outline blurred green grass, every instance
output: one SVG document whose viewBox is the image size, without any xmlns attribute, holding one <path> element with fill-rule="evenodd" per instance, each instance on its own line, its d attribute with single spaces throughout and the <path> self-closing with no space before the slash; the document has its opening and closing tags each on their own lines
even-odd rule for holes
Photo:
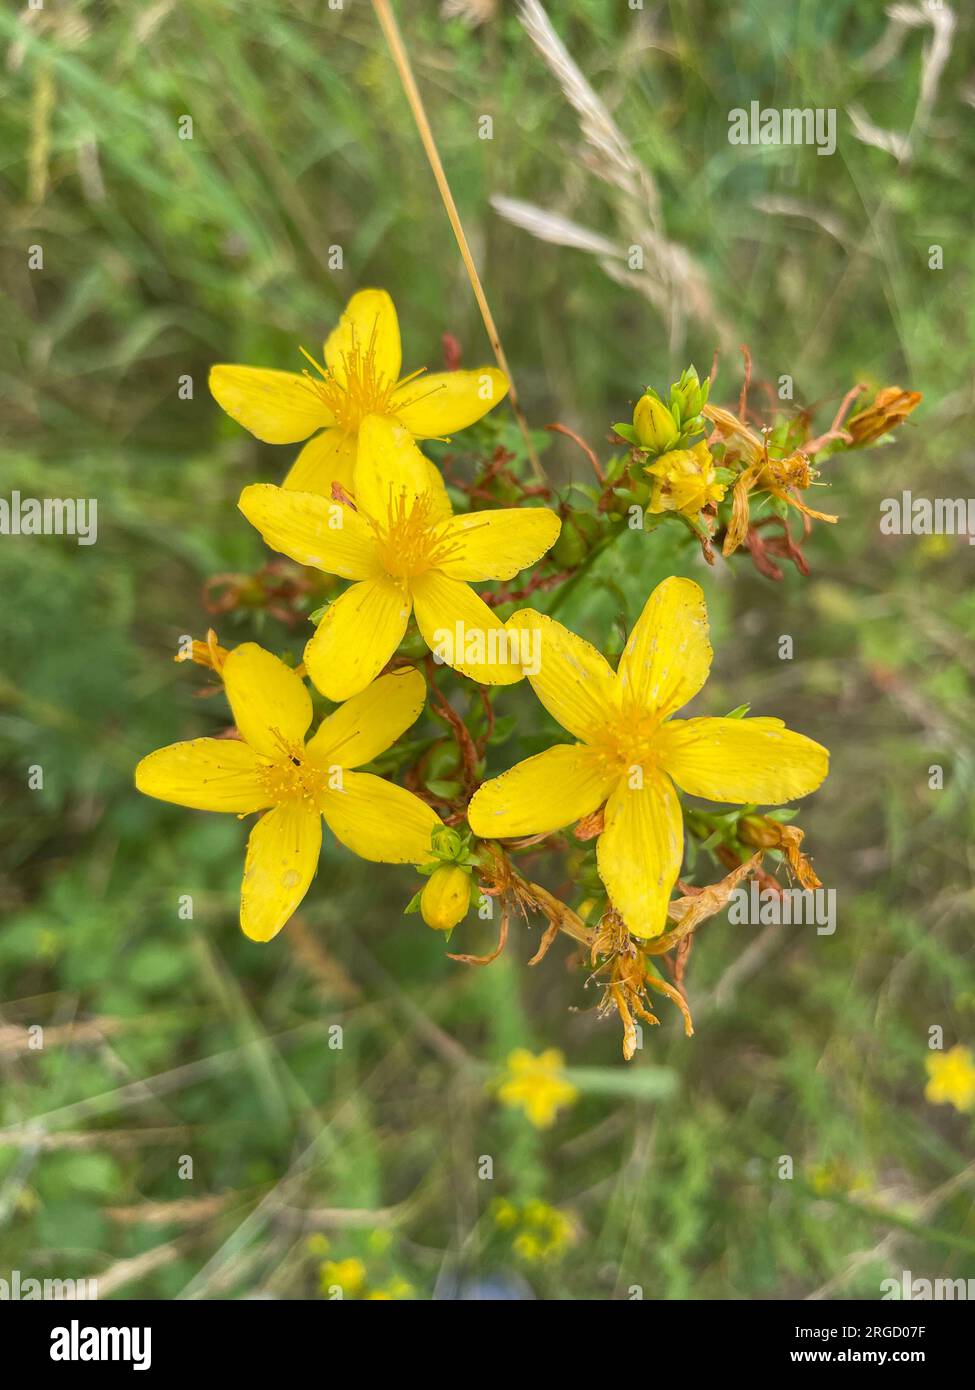
<svg viewBox="0 0 975 1390">
<path fill-rule="evenodd" d="M 149 748 L 214 727 L 198 674 L 170 662 L 178 635 L 205 628 L 200 588 L 210 574 L 258 568 L 266 554 L 233 505 L 243 483 L 280 476 L 292 452 L 259 445 L 220 414 L 204 387 L 213 360 L 297 366 L 297 343 L 316 346 L 355 287 L 384 284 L 399 305 L 408 365 L 436 364 L 448 329 L 473 363 L 488 354 L 463 271 L 368 4 L 161 2 L 139 11 L 114 3 L 0 15 L 9 89 L 2 107 L 4 493 L 99 498 L 98 545 L 53 538 L 0 541 L 0 824 L 4 853 L 0 939 L 0 1270 L 102 1276 L 104 1295 L 318 1295 L 310 1230 L 327 1232 L 333 1257 L 361 1256 L 376 1282 L 398 1273 L 427 1298 L 451 1270 L 512 1273 L 518 1263 L 491 1218 L 492 1197 L 539 1198 L 574 1214 L 579 1238 L 560 1261 L 521 1270 L 537 1294 L 560 1298 L 653 1297 L 875 1296 L 888 1273 L 975 1276 L 968 1118 L 923 1101 L 928 1028 L 967 1042 L 973 1026 L 971 915 L 973 607 L 968 546 L 879 536 L 879 500 L 892 494 L 965 495 L 972 426 L 970 19 L 961 16 L 936 100 L 907 165 L 854 139 L 844 109 L 858 103 L 880 127 L 911 127 L 926 31 L 909 31 L 898 54 L 872 73 L 864 62 L 886 28 L 880 8 L 857 0 L 735 7 L 676 2 L 644 16 L 592 0 L 550 8 L 560 34 L 659 186 L 666 233 L 703 267 L 717 310 L 754 353 L 759 378 L 794 374 L 798 398 L 832 407 L 853 380 L 922 389 L 926 401 L 895 445 L 831 465 L 829 503 L 844 519 L 812 537 L 812 577 L 770 585 L 739 564 L 705 575 L 717 649 L 708 713 L 749 700 L 830 746 L 834 772 L 802 817 L 821 878 L 839 892 L 837 935 L 707 925 L 694 949 L 688 983 L 698 1034 L 688 1042 L 670 1013 L 626 1072 L 614 1023 L 599 1023 L 560 946 L 529 972 L 537 935 L 519 930 L 502 961 L 465 972 L 402 907 L 416 884 L 408 871 L 366 869 L 330 844 L 300 921 L 262 950 L 241 938 L 235 921 L 244 827 L 137 798 L 131 768 Z M 687 315 L 681 344 L 644 298 L 610 281 L 590 256 L 537 242 L 490 212 L 493 193 L 526 199 L 619 238 L 619 201 L 584 169 L 576 117 L 507 4 L 481 29 L 442 19 L 435 5 L 400 7 L 432 122 L 532 424 L 559 419 L 598 443 L 645 382 L 667 383 L 689 359 L 708 366 L 716 334 Z M 607 1080 L 541 1136 L 489 1098 L 484 1081 L 518 1045 L 563 1047 L 571 1066 L 603 1069 Z M 575 594 L 567 620 L 599 638 L 668 571 L 702 573 L 660 533 L 614 548 Z M 837 155 L 729 146 L 726 113 L 750 102 L 838 108 Z M 278 649 L 299 640 L 276 623 L 220 625 L 224 642 L 256 635 Z M 545 455 L 557 477 L 583 476 L 578 452 L 556 440 Z M 504 700 L 523 729 L 539 728 L 537 706 L 520 690 Z M 673 1078 L 670 1093 L 646 1100 L 641 1075 L 659 1066 Z M 716 397 L 737 395 L 739 363 L 723 353 Z M 43 1052 L 24 1050 L 22 1029 L 39 1022 L 48 1032 Z M 761 198 L 791 199 L 803 216 L 763 213 Z M 778 661 L 779 634 L 795 637 L 795 661 Z M 44 791 L 26 791 L 27 766 L 40 763 Z M 26 270 L 30 244 L 44 246 L 44 271 Z M 945 270 L 927 269 L 932 242 L 945 247 Z M 945 790 L 927 790 L 933 763 L 945 766 Z M 480 115 L 493 115 L 494 139 L 476 139 Z M 182 114 L 193 116 L 194 140 L 176 139 Z M 793 1156 L 795 1179 L 778 1179 L 779 1156 Z M 483 1154 L 494 1157 L 494 1181 L 477 1179 Z M 193 1156 L 193 1181 L 179 1179 L 179 1155 Z M 343 246 L 344 269 L 327 269 L 331 245 Z"/>
</svg>

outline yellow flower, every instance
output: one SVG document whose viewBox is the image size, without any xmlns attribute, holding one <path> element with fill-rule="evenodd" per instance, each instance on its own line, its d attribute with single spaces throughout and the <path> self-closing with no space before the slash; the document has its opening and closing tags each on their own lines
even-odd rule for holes
<svg viewBox="0 0 975 1390">
<path fill-rule="evenodd" d="M 870 1191 L 872 1184 L 869 1174 L 862 1170 L 856 1169 L 844 1159 L 824 1161 L 807 1169 L 810 1186 L 817 1195 L 824 1197 L 839 1192 L 854 1194 Z"/>
<path fill-rule="evenodd" d="M 403 427 L 373 415 L 362 422 L 355 472 L 355 507 L 266 484 L 248 486 L 241 494 L 238 507 L 271 547 L 299 562 L 354 581 L 348 590 L 332 603 L 305 649 L 304 660 L 313 683 L 332 700 L 342 700 L 363 689 L 383 667 L 402 641 L 412 609 L 424 639 L 449 665 L 484 684 L 508 684 L 522 679 L 521 665 L 509 659 L 512 635 L 466 581 L 510 579 L 543 556 L 559 535 L 560 519 L 548 508 L 512 508 L 454 516 L 443 481 Z"/>
<path fill-rule="evenodd" d="M 683 819 L 676 787 L 709 800 L 734 803 L 779 804 L 815 791 L 828 773 L 828 750 L 771 718 L 670 718 L 705 685 L 712 657 L 704 595 L 694 582 L 671 576 L 655 588 L 629 638 L 616 675 L 597 649 L 553 620 L 528 609 L 516 613 L 508 622 L 536 628 L 543 635 L 538 673 L 528 675 L 536 694 L 551 715 L 579 742 L 552 747 L 481 786 L 470 803 L 468 818 L 475 835 L 491 838 L 551 833 L 589 815 L 606 801 L 605 825 L 597 844 L 597 867 L 612 901 L 633 936 L 654 937 L 664 929 L 671 891 L 680 871 L 683 853 Z"/>
<path fill-rule="evenodd" d="M 517 1224 L 519 1217 L 518 1208 L 507 1198 L 497 1198 L 492 1203 L 491 1210 L 495 1224 L 498 1228 L 503 1230 L 512 1228 Z"/>
<path fill-rule="evenodd" d="M 522 1212 L 523 1229 L 513 1242 L 513 1250 L 528 1261 L 551 1259 L 559 1257 L 576 1241 L 576 1229 L 572 1220 L 563 1212 L 537 1199 L 525 1203 Z"/>
<path fill-rule="evenodd" d="M 375 775 L 350 770 L 383 753 L 418 717 L 425 700 L 425 681 L 414 668 L 392 672 L 324 718 L 311 740 L 304 741 L 314 713 L 306 685 L 291 668 L 255 644 L 247 642 L 228 653 L 221 671 L 240 739 L 200 738 L 164 747 L 141 760 L 135 772 L 135 786 L 146 795 L 196 809 L 237 813 L 265 812 L 250 831 L 241 892 L 240 923 L 245 935 L 260 942 L 272 939 L 298 908 L 316 871 L 322 840 L 322 817 L 339 841 L 365 860 L 420 864 L 429 858 L 432 831 L 442 825 L 435 812 L 412 793 Z"/>
<path fill-rule="evenodd" d="M 558 1049 L 549 1049 L 537 1056 L 523 1048 L 513 1050 L 507 1060 L 507 1073 L 497 1092 L 499 1100 L 505 1105 L 523 1110 L 531 1123 L 537 1128 L 550 1128 L 554 1122 L 559 1109 L 573 1104 L 578 1096 L 578 1090 L 563 1076 L 564 1056 Z"/>
<path fill-rule="evenodd" d="M 702 440 L 692 448 L 673 450 L 663 455 L 654 463 L 647 466 L 645 471 L 653 477 L 653 488 L 649 510 L 654 514 L 670 511 L 678 511 L 689 517 L 696 516 L 707 504 L 720 502 L 725 495 L 726 485 L 716 481 L 714 462 L 706 444 Z"/>
<path fill-rule="evenodd" d="M 409 1300 L 413 1297 L 414 1287 L 406 1280 L 398 1276 L 394 1276 L 385 1288 L 379 1288 L 372 1291 L 367 1295 L 368 1299 L 374 1301 Z"/>
<path fill-rule="evenodd" d="M 312 437 L 302 450 L 285 480 L 285 488 L 331 496 L 333 480 L 347 490 L 352 486 L 357 436 L 363 420 L 373 414 L 388 417 L 402 425 L 415 438 L 443 437 L 473 424 L 503 399 L 509 384 L 497 368 L 423 374 L 423 369 L 401 378 L 401 350 L 399 324 L 392 300 L 384 290 L 366 289 L 354 294 L 324 345 L 324 366 L 309 357 L 316 375 L 223 364 L 212 367 L 208 383 L 215 399 L 226 412 L 258 438 L 269 443 L 295 443 Z"/>
<path fill-rule="evenodd" d="M 967 1112 L 975 1106 L 975 1059 L 970 1048 L 957 1044 L 946 1053 L 933 1053 L 927 1057 L 926 1064 L 929 1080 L 925 1090 L 925 1098 L 932 1104 L 950 1104 L 960 1112 Z"/>
<path fill-rule="evenodd" d="M 341 1261 L 328 1261 L 322 1264 L 319 1273 L 321 1290 L 327 1294 L 334 1288 L 340 1289 L 343 1297 L 354 1298 L 365 1289 L 367 1275 L 365 1266 L 361 1260 L 349 1257 Z"/>
</svg>

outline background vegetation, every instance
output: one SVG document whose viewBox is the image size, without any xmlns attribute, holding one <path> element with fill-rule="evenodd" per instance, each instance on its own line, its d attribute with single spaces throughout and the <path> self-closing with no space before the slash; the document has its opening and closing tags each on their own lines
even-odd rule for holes
<svg viewBox="0 0 975 1390">
<path fill-rule="evenodd" d="M 204 387 L 214 360 L 296 366 L 299 342 L 314 349 L 355 287 L 385 285 L 400 308 L 407 366 L 439 365 L 442 332 L 456 334 L 471 365 L 489 355 L 464 274 L 369 4 L 316 1 L 162 0 L 143 6 L 83 2 L 1 13 L 3 263 L 3 495 L 98 497 L 99 543 L 0 537 L 0 740 L 4 874 L 0 888 L 0 1272 L 99 1276 L 102 1296 L 318 1296 L 321 1258 L 363 1260 L 370 1288 L 448 1297 L 482 1286 L 520 1296 L 689 1298 L 876 1297 L 886 1275 L 975 1276 L 970 1117 L 923 1100 L 929 1027 L 968 1042 L 975 1019 L 972 967 L 973 553 L 963 538 L 881 537 L 878 506 L 887 495 L 967 496 L 972 459 L 971 17 L 849 0 L 734 5 L 572 0 L 551 16 L 636 161 L 628 177 L 604 155 L 509 3 L 400 3 L 401 18 L 445 161 L 531 422 L 563 421 L 607 452 L 606 434 L 648 381 L 662 388 L 692 359 L 704 373 L 721 347 L 716 399 L 734 402 L 744 341 L 764 382 L 793 374 L 797 398 L 831 411 L 853 381 L 923 390 L 925 402 L 893 445 L 842 460 L 814 501 L 844 518 L 811 539 L 809 579 L 762 580 L 741 557 L 708 571 L 670 528 L 613 548 L 561 615 L 597 639 L 632 619 L 654 581 L 676 570 L 707 586 L 718 661 L 704 712 L 722 713 L 745 700 L 829 745 L 834 771 L 802 816 L 820 877 L 839 894 L 837 933 L 706 925 L 687 976 L 698 1033 L 687 1041 L 672 1010 L 627 1068 L 614 1021 L 599 1022 L 561 943 L 531 971 L 538 930 L 518 927 L 504 957 L 483 971 L 454 964 L 419 918 L 399 915 L 418 882 L 409 871 L 367 868 L 330 842 L 301 917 L 266 948 L 245 941 L 235 922 L 244 826 L 137 797 L 131 769 L 145 751 L 219 726 L 223 703 L 200 701 L 205 673 L 171 663 L 178 636 L 206 629 L 202 586 L 215 573 L 255 573 L 268 556 L 233 504 L 244 483 L 281 476 L 294 451 L 261 446 L 221 414 Z M 563 1048 L 569 1067 L 590 1069 L 578 1104 L 540 1134 L 484 1086 L 515 1046 Z M 838 152 L 730 146 L 727 112 L 750 103 L 837 108 Z M 570 219 L 618 247 L 654 247 L 643 283 L 610 255 L 544 243 L 491 208 L 498 194 Z M 557 1259 L 520 1260 L 490 1203 L 540 1199 L 570 1215 L 576 1237 Z M 225 644 L 256 635 L 276 651 L 297 650 L 305 637 L 258 610 L 216 625 Z M 544 454 L 554 478 L 585 478 L 585 458 L 563 439 Z M 522 689 L 504 706 L 537 731 L 537 706 Z M 514 731 L 492 770 L 513 763 L 530 746 Z M 485 949 L 488 929 L 469 923 L 459 949 Z M 27 790 L 27 767 L 43 765 L 44 790 Z M 28 1049 L 25 1028 L 40 1023 L 44 1050 Z M 40 244 L 44 270 L 27 270 L 27 247 Z M 780 635 L 794 636 L 795 659 L 779 660 Z M 179 920 L 179 895 L 193 895 L 194 919 Z M 477 1179 L 483 1154 L 494 1157 L 494 1181 Z M 779 1155 L 794 1157 L 794 1179 L 779 1179 Z M 931 765 L 944 766 L 944 790 L 929 790 Z M 180 375 L 193 376 L 193 400 L 177 398 Z"/>
</svg>

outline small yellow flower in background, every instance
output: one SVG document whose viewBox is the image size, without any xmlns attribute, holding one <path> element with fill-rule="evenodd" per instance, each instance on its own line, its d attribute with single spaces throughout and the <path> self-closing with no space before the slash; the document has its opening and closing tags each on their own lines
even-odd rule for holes
<svg viewBox="0 0 975 1390">
<path fill-rule="evenodd" d="M 367 1276 L 366 1267 L 360 1259 L 350 1257 L 340 1261 L 327 1261 L 322 1264 L 319 1271 L 320 1285 L 322 1292 L 328 1295 L 336 1289 L 341 1290 L 343 1298 L 355 1298 L 365 1290 Z"/>
<path fill-rule="evenodd" d="M 507 1198 L 497 1198 L 492 1202 L 491 1210 L 495 1224 L 499 1229 L 506 1230 L 512 1229 L 517 1225 L 519 1218 L 518 1208 Z"/>
<path fill-rule="evenodd" d="M 380 1301 L 407 1300 L 413 1297 L 414 1291 L 413 1285 L 401 1277 L 394 1277 L 385 1288 L 378 1288 L 369 1292 L 366 1296 L 367 1301 Z"/>
<path fill-rule="evenodd" d="M 919 539 L 918 550 L 925 558 L 937 560 L 943 559 L 951 553 L 953 546 L 953 541 L 950 536 L 943 534 L 933 534 Z"/>
<path fill-rule="evenodd" d="M 828 750 L 773 718 L 671 718 L 705 685 L 712 659 L 704 594 L 694 582 L 671 576 L 652 592 L 627 642 L 616 674 L 599 651 L 557 622 L 528 608 L 513 615 L 508 622 L 537 628 L 543 636 L 538 672 L 527 676 L 544 707 L 579 742 L 552 747 L 482 785 L 471 800 L 467 819 L 476 836 L 487 838 L 548 834 L 583 819 L 606 801 L 605 824 L 597 844 L 597 867 L 612 901 L 633 936 L 656 937 L 665 928 L 671 892 L 681 869 L 684 839 L 683 818 L 676 787 L 711 801 L 776 805 L 812 793 L 828 775 Z"/>
<path fill-rule="evenodd" d="M 522 1213 L 523 1228 L 513 1243 L 513 1251 L 529 1261 L 546 1260 L 558 1258 L 576 1241 L 576 1231 L 573 1222 L 565 1213 L 538 1200 L 525 1203 Z"/>
<path fill-rule="evenodd" d="M 840 1192 L 851 1194 L 862 1194 L 872 1189 L 873 1183 L 869 1174 L 863 1170 L 855 1169 L 846 1159 L 837 1159 L 823 1162 L 808 1168 L 807 1173 L 810 1186 L 817 1195 L 823 1197 Z"/>
<path fill-rule="evenodd" d="M 926 1058 L 926 1067 L 929 1078 L 925 1091 L 925 1099 L 934 1104 L 950 1104 L 960 1112 L 966 1113 L 975 1107 L 975 1058 L 970 1047 L 956 1045 L 945 1053 L 933 1052 Z"/>
<path fill-rule="evenodd" d="M 537 1199 L 531 1199 L 520 1207 L 508 1199 L 502 1198 L 492 1202 L 491 1212 L 496 1227 L 505 1232 L 516 1231 L 511 1248 L 523 1260 L 534 1262 L 558 1258 L 577 1240 L 576 1225 L 567 1214 Z"/>
<path fill-rule="evenodd" d="M 690 448 L 669 451 L 644 469 L 653 478 L 653 486 L 649 509 L 652 515 L 675 510 L 689 517 L 696 516 L 706 505 L 719 503 L 725 495 L 727 485 L 717 481 L 715 465 L 706 444 L 702 441 Z"/>
<path fill-rule="evenodd" d="M 552 1127 L 559 1110 L 574 1104 L 578 1097 L 578 1090 L 564 1077 L 564 1055 L 557 1049 L 549 1049 L 537 1056 L 526 1049 L 520 1048 L 512 1051 L 507 1060 L 507 1073 L 497 1089 L 497 1097 L 506 1106 L 522 1109 L 531 1123 L 538 1129 Z"/>
<path fill-rule="evenodd" d="M 313 683 L 330 699 L 343 700 L 363 689 L 389 660 L 403 638 L 412 610 L 424 640 L 452 667 L 482 684 L 511 684 L 523 678 L 522 666 L 509 658 L 511 638 L 504 625 L 471 587 L 469 581 L 508 580 L 541 558 L 558 538 L 561 522 L 550 508 L 510 508 L 454 516 L 442 479 L 401 426 L 373 415 L 362 424 L 355 470 L 355 506 L 262 483 L 244 488 L 238 506 L 270 546 L 302 564 L 355 581 L 327 610 L 305 650 L 304 661 Z"/>
<path fill-rule="evenodd" d="M 411 792 L 377 776 L 351 770 L 374 759 L 414 723 L 424 706 L 426 687 L 422 675 L 412 667 L 384 676 L 322 720 L 314 736 L 305 741 L 314 714 L 308 689 L 293 669 L 254 643 L 245 643 L 228 653 L 220 670 L 240 739 L 200 738 L 171 745 L 142 758 L 135 771 L 135 785 L 144 794 L 195 809 L 245 814 L 265 811 L 250 832 L 241 892 L 240 919 L 242 930 L 253 940 L 268 941 L 277 934 L 300 905 L 316 872 L 322 841 L 322 817 L 339 841 L 365 860 L 420 864 L 429 857 L 432 832 L 442 825 L 435 812 Z"/>
<path fill-rule="evenodd" d="M 398 318 L 391 297 L 381 289 L 364 289 L 353 295 L 323 348 L 324 366 L 306 354 L 315 374 L 221 364 L 210 369 L 209 387 L 218 404 L 256 437 L 268 443 L 285 444 L 308 440 L 285 480 L 285 488 L 331 496 L 334 481 L 347 490 L 352 487 L 358 434 L 364 418 L 378 414 L 402 425 L 414 439 L 440 438 L 473 424 L 503 399 L 509 387 L 504 375 L 494 367 L 427 374 L 422 370 L 400 378 L 402 359 Z"/>
</svg>

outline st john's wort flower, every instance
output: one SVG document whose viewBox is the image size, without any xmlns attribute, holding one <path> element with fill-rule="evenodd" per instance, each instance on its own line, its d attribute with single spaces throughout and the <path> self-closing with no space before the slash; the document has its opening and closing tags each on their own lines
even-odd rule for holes
<svg viewBox="0 0 975 1390">
<path fill-rule="evenodd" d="M 926 1067 L 929 1078 L 925 1091 L 925 1098 L 932 1104 L 950 1104 L 957 1110 L 964 1113 L 975 1108 L 975 1059 L 970 1048 L 957 1044 L 946 1052 L 932 1052 L 926 1059 Z"/>
<path fill-rule="evenodd" d="M 560 518 L 547 507 L 514 508 L 455 515 L 442 479 L 401 425 L 374 415 L 362 422 L 354 477 L 355 506 L 262 483 L 244 488 L 238 507 L 271 547 L 300 563 L 355 581 L 327 610 L 305 650 L 304 661 L 312 681 L 329 699 L 342 700 L 365 688 L 400 646 L 412 611 L 424 640 L 457 670 L 484 684 L 510 684 L 523 678 L 521 664 L 510 658 L 512 634 L 470 586 L 470 581 L 510 579 L 545 555 L 559 534 Z"/>
<path fill-rule="evenodd" d="M 724 497 L 727 485 L 719 480 L 713 459 L 705 443 L 701 441 L 691 448 L 671 450 L 646 467 L 645 472 L 652 478 L 652 491 L 648 510 L 653 514 L 674 511 L 693 519 L 707 506 L 719 503 Z"/>
<path fill-rule="evenodd" d="M 523 1110 L 532 1125 L 538 1128 L 550 1128 L 554 1123 L 559 1110 L 575 1103 L 579 1094 L 577 1088 L 568 1081 L 564 1073 L 565 1057 L 559 1049 L 551 1048 L 536 1056 L 524 1048 L 517 1048 L 507 1057 L 507 1069 L 497 1088 L 497 1098 L 506 1106 Z"/>
<path fill-rule="evenodd" d="M 671 895 L 683 858 L 683 819 L 677 789 L 714 801 L 744 804 L 778 804 L 813 792 L 828 774 L 828 750 L 773 718 L 672 718 L 705 684 L 712 659 L 704 595 L 694 582 L 671 576 L 655 588 L 629 638 L 615 674 L 599 651 L 557 622 L 526 608 L 508 620 L 541 631 L 540 671 L 527 677 L 545 708 L 579 742 L 552 747 L 482 785 L 471 800 L 467 817 L 474 834 L 490 839 L 551 833 L 588 816 L 605 802 L 605 824 L 597 844 L 597 867 L 611 899 L 633 936 L 651 938 L 664 930 Z"/>
<path fill-rule="evenodd" d="M 493 367 L 426 374 L 423 369 L 401 378 L 402 355 L 398 319 L 392 299 L 385 290 L 365 289 L 353 295 L 323 347 L 324 364 L 306 355 L 314 370 L 301 373 L 220 363 L 210 370 L 210 392 L 227 413 L 263 442 L 286 444 L 308 440 L 285 480 L 285 488 L 331 496 L 334 481 L 348 491 L 352 486 L 358 434 L 364 418 L 377 414 L 400 424 L 414 438 L 442 438 L 473 424 L 503 399 L 509 386 L 502 372 Z"/>
<path fill-rule="evenodd" d="M 135 785 L 145 794 L 190 808 L 238 814 L 264 812 L 250 831 L 241 892 L 240 924 L 247 937 L 266 942 L 277 934 L 300 905 L 316 872 L 322 841 L 322 818 L 339 841 L 365 860 L 419 864 L 429 857 L 432 832 L 442 824 L 434 811 L 411 792 L 375 775 L 351 770 L 375 759 L 415 722 L 424 705 L 426 688 L 422 675 L 412 667 L 385 675 L 323 719 L 314 735 L 305 741 L 314 714 L 308 689 L 294 670 L 254 643 L 245 643 L 227 654 L 221 672 L 240 740 L 206 737 L 169 745 L 143 758 L 136 768 Z"/>
</svg>

